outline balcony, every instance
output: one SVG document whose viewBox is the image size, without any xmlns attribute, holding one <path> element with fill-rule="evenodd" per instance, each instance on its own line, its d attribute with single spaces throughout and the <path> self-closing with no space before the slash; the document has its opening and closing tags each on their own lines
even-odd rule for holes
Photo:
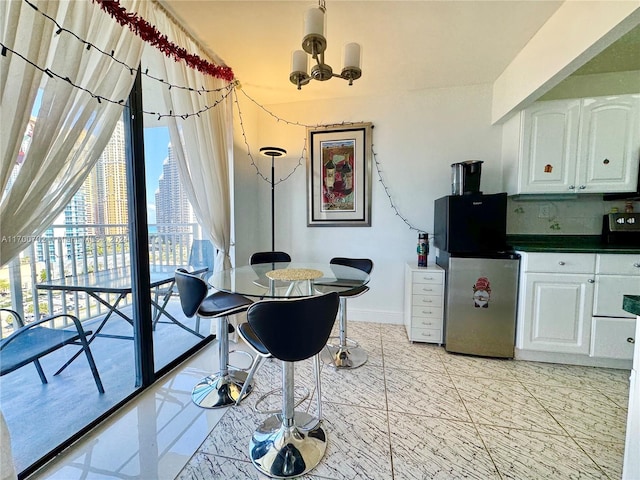
<svg viewBox="0 0 640 480">
<path fill-rule="evenodd" d="M 39 282 L 129 266 L 130 258 L 127 224 L 82 225 L 53 225 L 48 231 L 54 234 L 39 237 L 10 265 L 7 273 L 0 278 L 5 279 L 4 286 L 0 286 L 0 307 L 11 308 L 17 311 L 26 321 L 66 312 L 74 315 L 83 321 L 105 314 L 103 305 L 80 293 L 62 295 L 38 290 L 36 286 Z M 162 224 L 150 226 L 149 243 L 150 267 L 168 265 L 188 265 L 193 241 L 200 238 L 199 226 L 195 224 Z M 3 322 L 0 334 L 2 339 L 12 327 Z"/>
<path fill-rule="evenodd" d="M 12 448 L 18 472 L 25 469 L 57 445 L 67 440 L 77 432 L 121 403 L 136 391 L 135 344 L 131 339 L 98 337 L 90 344 L 106 393 L 99 395 L 84 354 L 79 356 L 60 375 L 52 376 L 79 348 L 75 346 L 67 346 L 42 358 L 41 363 L 50 383 L 42 384 L 34 366 L 28 365 L 0 378 L 0 405 L 12 435 Z M 66 234 L 42 237 L 32 244 L 8 270 L 10 294 L 5 290 L 0 298 L 1 306 L 20 311 L 26 322 L 64 312 L 78 316 L 85 329 L 94 331 L 108 312 L 107 308 L 83 292 L 66 293 L 38 290 L 37 284 L 45 280 L 129 266 L 129 244 L 125 225 L 77 225 L 72 233 L 65 224 Z M 153 229 L 159 232 L 149 235 L 150 267 L 188 265 L 192 246 L 199 236 L 197 225 L 181 225 L 181 231 L 169 232 L 159 226 Z M 154 365 L 157 370 L 167 365 L 201 342 L 201 338 L 171 322 L 163 321 L 162 317 L 153 330 Z M 101 333 L 132 338 L 133 327 L 122 318 L 112 314 Z M 176 291 L 169 298 L 166 310 L 179 321 L 191 329 L 196 329 L 196 318 L 187 319 L 182 312 Z M 118 309 L 128 317 L 134 316 L 129 294 L 118 304 Z M 4 338 L 13 331 L 9 318 L 3 315 L 0 334 Z M 210 322 L 201 319 L 198 332 L 206 337 L 211 331 Z M 60 323 L 51 327 L 66 328 L 68 324 Z"/>
</svg>

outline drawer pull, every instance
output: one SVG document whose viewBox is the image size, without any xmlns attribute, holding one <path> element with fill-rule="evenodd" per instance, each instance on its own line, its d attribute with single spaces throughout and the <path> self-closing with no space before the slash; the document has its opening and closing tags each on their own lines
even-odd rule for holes
<svg viewBox="0 0 640 480">
<path fill-rule="evenodd" d="M 428 315 L 426 314 L 432 314 L 432 311 L 428 311 L 422 310 L 422 314 Z"/>
<path fill-rule="evenodd" d="M 432 322 L 422 322 L 421 321 L 422 325 L 431 326 L 432 324 Z"/>
<path fill-rule="evenodd" d="M 634 338 L 632 337 L 628 337 L 627 340 L 628 343 L 634 344 L 635 342 Z"/>
<path fill-rule="evenodd" d="M 640 263 L 637 262 L 633 264 L 634 267 L 639 268 L 640 268 Z"/>
<path fill-rule="evenodd" d="M 560 261 L 559 260 L 558 265 L 563 266 L 565 265 L 565 262 L 564 261 Z"/>
<path fill-rule="evenodd" d="M 434 290 L 430 288 L 423 288 L 422 290 L 425 292 L 431 292 Z"/>
<path fill-rule="evenodd" d="M 594 279 L 588 279 L 587 282 L 592 284 L 596 282 L 595 281 Z"/>
<path fill-rule="evenodd" d="M 420 334 L 424 337 L 430 337 L 433 336 L 429 333 L 422 333 Z"/>
<path fill-rule="evenodd" d="M 422 299 L 423 303 L 431 303 L 434 301 L 430 299 L 423 299 L 423 301 Z"/>
</svg>

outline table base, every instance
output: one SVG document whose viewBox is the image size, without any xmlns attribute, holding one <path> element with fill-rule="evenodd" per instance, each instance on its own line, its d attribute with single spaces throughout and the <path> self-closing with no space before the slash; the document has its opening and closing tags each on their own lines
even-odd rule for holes
<svg viewBox="0 0 640 480">
<path fill-rule="evenodd" d="M 366 351 L 360 347 L 356 346 L 352 347 L 346 346 L 335 346 L 327 345 L 325 349 L 321 352 L 321 358 L 324 363 L 332 367 L 342 369 L 350 369 L 357 368 L 365 364 L 368 359 L 368 355 Z"/>
<path fill-rule="evenodd" d="M 294 417 L 294 426 L 288 427 L 283 423 L 281 414 L 272 415 L 265 420 L 254 433 L 250 442 L 249 451 L 252 462 L 261 473 L 273 478 L 293 478 L 307 473 L 319 464 L 325 453 L 327 445 L 327 439 L 325 431 L 320 426 L 308 431 L 304 431 L 295 425 L 308 424 L 314 421 L 315 417 L 304 412 L 295 412 Z"/>
<path fill-rule="evenodd" d="M 224 407 L 236 404 L 239 398 L 245 382 L 247 378 L 247 373 L 243 371 L 230 371 L 224 375 L 217 374 L 209 376 L 202 379 L 192 390 L 192 399 L 194 403 L 203 408 L 217 408 Z M 253 385 L 249 385 L 244 394 L 242 400 L 253 391 Z"/>
</svg>

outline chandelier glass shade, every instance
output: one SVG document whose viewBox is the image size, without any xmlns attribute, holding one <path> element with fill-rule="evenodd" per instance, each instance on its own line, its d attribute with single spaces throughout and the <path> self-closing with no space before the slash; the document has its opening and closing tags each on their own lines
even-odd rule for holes
<svg viewBox="0 0 640 480">
<path fill-rule="evenodd" d="M 356 43 L 349 43 L 345 45 L 344 58 L 344 66 L 340 74 L 333 73 L 332 67 L 324 62 L 324 55 L 327 45 L 325 34 L 325 15 L 326 9 L 324 0 L 319 0 L 319 5 L 306 11 L 304 21 L 304 36 L 302 42 L 302 50 L 293 51 L 290 80 L 300 90 L 302 86 L 307 84 L 312 80 L 326 81 L 334 77 L 345 79 L 352 85 L 353 81 L 361 77 L 360 60 L 360 45 Z M 308 71 L 308 58 L 310 54 L 312 65 L 310 75 Z"/>
</svg>

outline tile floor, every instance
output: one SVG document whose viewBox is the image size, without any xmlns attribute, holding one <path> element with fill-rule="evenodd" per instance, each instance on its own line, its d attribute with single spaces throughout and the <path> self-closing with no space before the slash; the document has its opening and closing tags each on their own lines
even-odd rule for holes
<svg viewBox="0 0 640 480">
<path fill-rule="evenodd" d="M 349 332 L 369 353 L 369 363 L 353 371 L 322 369 L 324 427 L 330 439 L 323 462 L 303 479 L 351 479 L 384 480 L 476 478 L 481 479 L 621 479 L 628 390 L 628 371 L 457 356 L 433 345 L 409 344 L 403 326 L 350 322 Z M 280 366 L 275 360 L 266 363 L 256 377 L 256 389 L 241 406 L 219 410 L 203 410 L 190 402 L 190 390 L 203 374 L 216 368 L 215 344 L 204 350 L 111 421 L 60 456 L 32 478 L 65 479 L 87 478 L 196 479 L 262 479 L 248 459 L 248 443 L 252 432 L 264 417 L 252 409 L 259 395 L 280 384 Z M 296 364 L 296 382 L 314 388 L 311 361 Z M 302 405 L 313 410 L 315 399 Z M 269 400 L 278 406 L 278 396 Z"/>
</svg>

